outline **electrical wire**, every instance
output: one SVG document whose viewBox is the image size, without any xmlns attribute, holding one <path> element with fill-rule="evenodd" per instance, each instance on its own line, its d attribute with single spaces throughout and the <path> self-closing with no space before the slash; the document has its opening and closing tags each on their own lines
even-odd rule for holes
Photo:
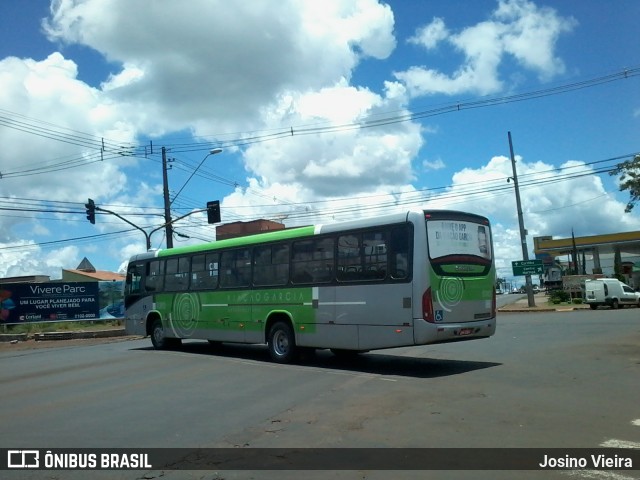
<svg viewBox="0 0 640 480">
<path fill-rule="evenodd" d="M 407 122 L 445 114 L 530 100 L 567 93 L 640 76 L 640 66 L 635 66 L 612 73 L 585 80 L 538 90 L 505 96 L 487 97 L 476 100 L 453 102 L 432 108 L 414 112 L 407 110 L 400 114 L 393 112 L 387 112 L 372 114 L 360 121 L 336 125 L 326 122 L 304 126 L 289 126 L 278 129 L 250 132 L 225 139 L 223 134 L 210 135 L 219 139 L 214 142 L 202 142 L 176 143 L 166 146 L 173 154 L 208 150 L 215 148 L 245 147 L 249 145 L 295 136 L 318 135 L 379 127 L 397 123 Z M 123 157 L 148 158 L 153 155 L 151 146 L 118 142 L 28 117 L 8 110 L 0 109 L 0 126 L 61 142 L 86 148 L 94 153 L 81 155 L 57 162 L 52 161 L 25 166 L 20 170 L 0 172 L 0 178 L 9 178 L 46 173 L 89 165 L 96 162 Z M 221 176 L 210 173 L 209 179 L 235 187 L 237 183 Z"/>
</svg>

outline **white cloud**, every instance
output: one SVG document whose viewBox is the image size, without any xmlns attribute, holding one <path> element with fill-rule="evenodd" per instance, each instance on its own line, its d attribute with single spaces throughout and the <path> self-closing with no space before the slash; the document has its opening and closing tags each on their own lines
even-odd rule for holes
<svg viewBox="0 0 640 480">
<path fill-rule="evenodd" d="M 554 55 L 555 44 L 560 34 L 570 32 L 578 23 L 572 18 L 560 18 L 554 10 L 548 7 L 538 7 L 533 3 L 526 0 L 501 0 L 495 14 L 495 18 L 510 26 L 505 31 L 502 39 L 505 51 L 513 56 L 526 67 L 539 73 L 542 78 L 548 78 L 564 72 L 565 66 L 561 59 Z"/>
<path fill-rule="evenodd" d="M 59 279 L 62 275 L 62 268 L 74 268 L 80 263 L 79 250 L 76 246 L 68 246 L 48 251 L 44 251 L 39 247 L 34 245 L 29 241 L 23 241 L 10 244 L 0 244 L 0 277 L 8 277 L 28 275 L 46 275 L 53 279 Z M 20 246 L 25 247 L 22 249 L 14 248 Z M 10 247 L 9 251 L 4 249 Z"/>
<path fill-rule="evenodd" d="M 571 31 L 576 23 L 574 19 L 560 17 L 555 10 L 545 7 L 539 7 L 529 0 L 501 0 L 491 19 L 466 28 L 458 33 L 449 33 L 442 19 L 436 19 L 430 24 L 420 29 L 410 41 L 432 49 L 446 41 L 457 51 L 463 54 L 465 61 L 451 74 L 423 66 L 413 66 L 404 71 L 394 73 L 395 77 L 406 85 L 412 96 L 439 94 L 453 95 L 468 92 L 484 95 L 500 91 L 504 87 L 498 69 L 508 55 L 512 56 L 522 67 L 535 72 L 544 80 L 564 72 L 564 65 L 561 59 L 555 55 L 555 45 L 560 35 Z"/>
<path fill-rule="evenodd" d="M 438 158 L 434 160 L 425 160 L 423 161 L 423 165 L 424 169 L 429 170 L 439 170 L 443 169 L 447 166 L 441 158 Z"/>
<path fill-rule="evenodd" d="M 201 133 L 246 131 L 259 124 L 257 114 L 285 91 L 301 89 L 311 91 L 333 85 L 337 78 L 349 78 L 362 57 L 386 58 L 396 46 L 393 31 L 393 15 L 389 7 L 374 0 L 309 2 L 296 0 L 236 2 L 202 0 L 190 2 L 188 7 L 173 2 L 149 4 L 124 0 L 88 0 L 81 2 L 60 2 L 54 5 L 52 18 L 44 24 L 50 38 L 65 43 L 80 43 L 101 52 L 114 65 L 122 64 L 122 70 L 113 74 L 103 86 L 113 100 L 121 104 L 123 117 L 135 122 L 140 129 L 159 134 L 189 126 Z"/>
<path fill-rule="evenodd" d="M 417 30 L 415 35 L 409 38 L 407 42 L 422 46 L 428 50 L 435 49 L 439 42 L 445 39 L 450 35 L 446 27 L 444 20 L 440 18 L 434 18 L 431 23 L 422 27 Z"/>
<path fill-rule="evenodd" d="M 373 190 L 381 186 L 404 185 L 413 179 L 412 159 L 417 153 L 423 142 L 419 126 L 411 123 L 402 123 L 373 129 L 363 128 L 341 128 L 335 133 L 296 135 L 276 143 L 263 143 L 250 146 L 245 153 L 246 168 L 259 179 L 261 187 L 267 189 L 274 184 L 294 184 L 307 193 L 304 198 L 347 196 Z M 350 87 L 341 82 L 333 87 L 306 94 L 292 93 L 282 99 L 287 105 L 277 105 L 263 114 L 275 123 L 290 122 L 294 125 L 318 126 L 340 126 L 362 123 L 366 125 L 367 118 L 375 118 L 378 113 L 399 108 L 396 100 L 379 96 L 366 89 Z"/>
</svg>

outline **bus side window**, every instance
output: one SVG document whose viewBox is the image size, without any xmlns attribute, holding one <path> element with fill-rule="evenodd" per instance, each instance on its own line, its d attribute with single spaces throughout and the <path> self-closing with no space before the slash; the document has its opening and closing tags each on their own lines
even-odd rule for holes
<svg viewBox="0 0 640 480">
<path fill-rule="evenodd" d="M 189 257 L 179 257 L 166 260 L 165 290 L 170 291 L 183 291 L 188 289 L 189 285 Z"/>
<path fill-rule="evenodd" d="M 211 253 L 206 255 L 206 266 L 207 270 L 206 283 L 206 288 L 211 289 L 215 289 L 218 287 L 219 271 L 219 253 Z"/>
<path fill-rule="evenodd" d="M 268 245 L 254 248 L 254 255 L 253 283 L 257 286 L 284 285 L 288 283 L 289 271 L 289 245 Z"/>
<path fill-rule="evenodd" d="M 249 286 L 251 275 L 251 249 L 243 249 L 231 250 L 222 252 L 221 257 L 220 286 L 224 288 L 241 287 Z"/>
<path fill-rule="evenodd" d="M 361 239 L 359 234 L 347 234 L 338 237 L 338 267 L 337 275 L 339 281 L 357 281 L 364 278 L 362 270 Z"/>
<path fill-rule="evenodd" d="M 203 289 L 203 280 L 206 274 L 205 263 L 205 257 L 204 253 L 199 255 L 194 255 L 191 259 L 191 289 Z"/>
<path fill-rule="evenodd" d="M 164 261 L 158 260 L 153 260 L 147 264 L 144 286 L 146 292 L 155 292 L 162 291 L 163 287 L 164 271 L 163 273 Z"/>
<path fill-rule="evenodd" d="M 178 290 L 189 290 L 190 258 L 188 257 L 180 257 L 178 264 L 178 271 L 177 278 Z"/>
<path fill-rule="evenodd" d="M 191 289 L 198 290 L 209 290 L 216 289 L 218 285 L 218 270 L 219 254 L 217 253 L 195 255 L 191 260 Z"/>
<path fill-rule="evenodd" d="M 318 239 L 295 241 L 292 250 L 292 282 L 296 284 L 323 283 L 330 283 L 333 279 L 334 251 L 334 243 L 333 238 L 328 237 Z"/>
<path fill-rule="evenodd" d="M 397 280 L 407 279 L 410 275 L 410 246 L 411 230 L 408 225 L 392 227 L 389 245 L 390 255 L 389 261 L 390 273 L 391 278 Z"/>
<path fill-rule="evenodd" d="M 377 231 L 363 233 L 362 240 L 363 251 L 364 255 L 363 272 L 364 279 L 369 280 L 381 280 L 385 279 L 387 272 L 387 252 L 388 250 L 386 236 L 386 232 Z"/>
</svg>

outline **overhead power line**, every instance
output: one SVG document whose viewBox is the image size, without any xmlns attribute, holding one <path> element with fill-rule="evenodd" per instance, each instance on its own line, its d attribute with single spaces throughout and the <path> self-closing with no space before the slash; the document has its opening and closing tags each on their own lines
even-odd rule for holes
<svg viewBox="0 0 640 480">
<path fill-rule="evenodd" d="M 553 96 L 640 76 L 640 66 L 635 66 L 594 78 L 533 91 L 503 96 L 486 97 L 474 100 L 453 102 L 428 109 L 413 112 L 409 110 L 372 114 L 359 121 L 337 125 L 325 123 L 295 126 L 288 126 L 277 129 L 240 133 L 234 135 L 224 134 L 211 135 L 216 141 L 202 141 L 203 137 L 199 137 L 199 141 L 168 144 L 164 146 L 174 154 L 209 150 L 213 148 L 241 147 L 288 137 L 306 135 L 318 135 L 378 127 L 473 109 L 489 107 Z M 150 158 L 152 154 L 150 145 L 118 142 L 25 116 L 11 111 L 0 109 L 0 126 L 80 147 L 91 152 L 72 157 L 27 165 L 15 170 L 0 172 L 0 178 L 9 178 L 46 173 L 88 165 L 103 160 L 111 160 L 125 156 Z M 211 175 L 210 180 L 234 186 L 239 183 L 217 175 Z"/>
<path fill-rule="evenodd" d="M 251 206 L 253 212 L 262 209 L 261 217 L 276 219 L 284 218 L 297 221 L 320 216 L 344 216 L 371 211 L 425 204 L 431 201 L 446 201 L 452 204 L 463 202 L 497 197 L 512 194 L 512 186 L 506 182 L 507 176 L 490 181 L 481 181 L 455 185 L 441 186 L 407 192 L 400 192 L 308 202 L 292 203 L 286 207 L 300 208 L 297 210 L 282 210 L 283 205 L 273 205 Z M 614 170 L 617 162 L 635 157 L 636 153 L 560 168 L 519 175 L 520 191 L 573 180 L 587 176 L 604 174 Z M 0 210 L 42 213 L 85 214 L 83 209 L 72 209 L 77 205 L 81 207 L 82 203 L 39 200 L 31 198 L 0 197 Z M 116 235 L 135 235 L 136 229 L 130 229 L 102 234 L 23 245 L 0 247 L 0 250 L 30 248 L 41 246 L 46 247 L 73 241 L 79 242 L 109 240 Z M 212 227 L 206 223 L 192 219 L 180 223 L 175 227 L 187 233 L 189 237 L 202 239 L 202 231 L 194 232 L 193 228 Z M 255 220 L 255 213 L 249 217 L 238 212 L 228 211 L 224 214 L 234 220 Z M 352 201 L 361 202 L 371 200 L 370 205 L 347 205 L 340 207 L 336 203 Z M 603 193 L 596 197 L 572 204 L 544 211 L 567 208 L 602 197 Z M 1 203 L 11 201 L 23 205 L 20 207 L 4 207 Z M 54 208 L 36 208 L 37 203 L 58 205 Z M 118 205 L 117 207 L 135 210 L 141 207 Z M 160 207 L 145 207 L 160 212 Z M 60 209 L 65 205 L 69 205 L 69 209 Z M 386 199 L 381 201 L 372 201 L 377 198 Z M 543 210 L 529 213 L 543 213 Z M 321 208 L 308 208 L 317 205 Z M 152 224 L 144 228 L 152 228 Z"/>
</svg>

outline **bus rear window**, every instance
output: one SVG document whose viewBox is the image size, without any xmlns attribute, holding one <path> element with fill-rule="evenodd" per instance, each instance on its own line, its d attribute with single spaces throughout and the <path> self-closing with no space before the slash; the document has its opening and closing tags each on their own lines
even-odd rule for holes
<svg viewBox="0 0 640 480">
<path fill-rule="evenodd" d="M 435 219 L 426 221 L 429 252 L 429 256 L 433 260 L 445 257 L 478 257 L 485 261 L 491 259 L 491 235 L 489 226 L 469 221 L 453 219 Z"/>
</svg>

